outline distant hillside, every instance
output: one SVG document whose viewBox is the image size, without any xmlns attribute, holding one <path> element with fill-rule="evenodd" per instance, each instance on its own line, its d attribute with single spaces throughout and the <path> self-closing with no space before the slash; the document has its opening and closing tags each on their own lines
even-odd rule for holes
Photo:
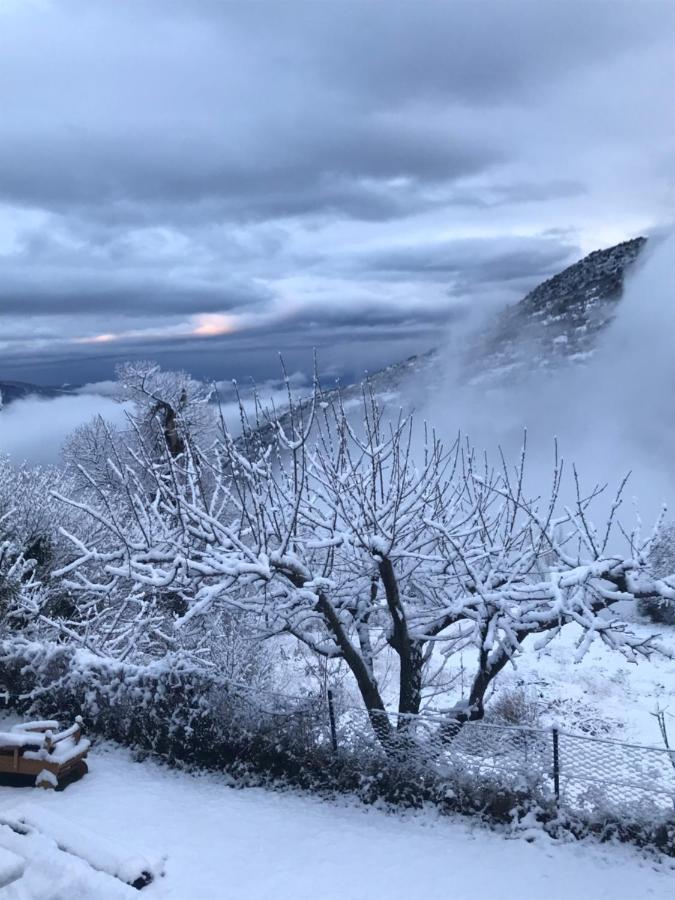
<svg viewBox="0 0 675 900">
<path fill-rule="evenodd" d="M 29 383 L 17 381 L 0 381 L 0 391 L 1 405 L 8 405 L 16 400 L 23 399 L 30 396 L 35 396 L 47 399 L 65 395 L 69 393 L 67 390 L 56 388 L 39 386 Z"/>
<path fill-rule="evenodd" d="M 594 353 L 599 335 L 614 317 L 623 291 L 624 277 L 645 246 L 647 238 L 639 237 L 606 249 L 594 252 L 538 286 L 519 302 L 503 311 L 480 337 L 467 360 L 467 372 L 472 380 L 514 378 L 533 369 L 557 368 L 562 364 L 581 362 Z"/>
<path fill-rule="evenodd" d="M 646 245 L 648 239 L 639 237 L 603 250 L 595 251 L 538 286 L 517 303 L 502 311 L 469 341 L 463 352 L 459 366 L 460 376 L 473 383 L 515 380 L 535 369 L 544 370 L 581 362 L 593 355 L 600 335 L 615 316 L 623 290 L 625 276 Z M 376 391 L 396 390 L 424 372 L 432 383 L 439 351 L 432 351 L 390 366 L 370 376 Z"/>
<path fill-rule="evenodd" d="M 535 370 L 546 372 L 567 365 L 578 364 L 592 356 L 601 333 L 614 318 L 623 290 L 625 276 L 644 248 L 647 238 L 639 237 L 603 250 L 595 251 L 538 286 L 517 303 L 503 310 L 466 344 L 460 356 L 459 378 L 474 385 L 502 383 L 517 380 Z M 440 370 L 439 351 L 434 350 L 389 366 L 368 376 L 374 392 L 382 398 L 403 397 L 412 402 L 436 390 L 443 374 Z M 362 391 L 359 383 L 341 388 L 346 403 L 354 402 Z"/>
</svg>

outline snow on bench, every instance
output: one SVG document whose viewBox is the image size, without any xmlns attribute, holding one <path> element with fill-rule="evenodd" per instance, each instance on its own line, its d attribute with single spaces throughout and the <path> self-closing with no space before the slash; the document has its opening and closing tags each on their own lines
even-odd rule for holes
<svg viewBox="0 0 675 900">
<path fill-rule="evenodd" d="M 77 717 L 73 725 L 61 730 L 58 722 L 54 720 L 33 721 L 16 725 L 8 732 L 0 732 L 0 773 L 14 777 L 37 777 L 36 785 L 47 787 L 61 787 L 87 773 L 85 758 L 90 747 L 90 741 L 81 737 L 82 718 Z"/>
<path fill-rule="evenodd" d="M 114 877 L 134 887 L 141 888 L 164 874 L 164 863 L 162 859 L 150 859 L 143 855 L 129 852 L 123 847 L 46 810 L 27 806 L 23 806 L 0 812 L 0 824 L 5 824 L 18 833 L 27 834 L 36 832 L 53 840 L 58 848 L 87 862 L 91 867 Z"/>
<path fill-rule="evenodd" d="M 76 743 L 73 737 L 69 737 L 56 744 L 44 746 L 37 750 L 25 750 L 23 755 L 25 759 L 50 761 L 54 763 L 64 764 L 76 758 L 85 754 L 89 749 L 91 745 L 88 739 L 82 738 Z"/>
<path fill-rule="evenodd" d="M 12 732 L 28 732 L 35 731 L 37 732 L 52 731 L 52 732 L 60 727 L 59 722 L 55 720 L 37 720 L 28 722 L 15 724 L 11 729 Z"/>
<path fill-rule="evenodd" d="M 0 747 L 5 748 L 13 748 L 38 747 L 42 745 L 43 738 L 43 734 L 15 732 L 0 732 Z"/>
</svg>

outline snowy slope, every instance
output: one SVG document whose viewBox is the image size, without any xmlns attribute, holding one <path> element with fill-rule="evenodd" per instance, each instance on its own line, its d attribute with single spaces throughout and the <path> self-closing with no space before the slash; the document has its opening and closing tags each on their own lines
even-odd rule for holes
<svg viewBox="0 0 675 900">
<path fill-rule="evenodd" d="M 218 776 L 196 776 L 173 771 L 149 761 L 136 764 L 125 750 L 107 747 L 92 753 L 90 775 L 61 794 L 32 790 L 29 799 L 36 819 L 44 809 L 74 821 L 102 837 L 126 842 L 134 850 L 168 855 L 165 878 L 137 893 L 110 886 L 110 894 L 100 893 L 102 881 L 87 889 L 80 868 L 75 892 L 57 893 L 36 875 L 55 863 L 49 855 L 34 863 L 23 880 L 2 894 L 9 900 L 54 900 L 77 896 L 79 900 L 103 900 L 135 894 L 143 900 L 375 900 L 448 900 L 573 900 L 672 899 L 674 874 L 670 863 L 658 863 L 625 846 L 554 842 L 540 833 L 529 843 L 530 832 L 509 837 L 463 821 L 442 818 L 432 812 L 395 816 L 374 809 L 328 803 L 295 794 L 270 792 L 259 789 L 233 790 Z M 0 787 L 0 811 L 15 801 L 16 790 Z"/>
<path fill-rule="evenodd" d="M 569 626 L 543 651 L 536 653 L 530 646 L 515 662 L 515 666 L 506 669 L 497 682 L 495 698 L 515 687 L 524 689 L 541 715 L 541 725 L 556 724 L 569 731 L 600 735 L 651 746 L 664 746 L 654 713 L 657 708 L 666 710 L 672 740 L 675 733 L 675 659 L 666 655 L 656 655 L 632 664 L 597 641 L 581 662 L 575 662 L 576 645 L 581 632 L 574 626 Z M 661 632 L 660 641 L 667 653 L 675 655 L 675 628 L 644 623 L 632 625 L 636 633 L 647 637 Z"/>
<path fill-rule="evenodd" d="M 646 238 L 639 237 L 603 250 L 596 251 L 541 284 L 520 301 L 499 314 L 470 349 L 466 361 L 467 372 L 473 379 L 492 381 L 507 376 L 511 379 L 530 373 L 535 369 L 555 369 L 565 364 L 582 362 L 594 353 L 599 337 L 617 313 L 617 307 L 622 295 L 625 277 L 647 244 Z"/>
</svg>

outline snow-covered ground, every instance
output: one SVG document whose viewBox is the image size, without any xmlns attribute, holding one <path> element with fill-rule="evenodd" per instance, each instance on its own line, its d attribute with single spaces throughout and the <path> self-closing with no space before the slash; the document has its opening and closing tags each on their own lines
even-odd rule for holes
<svg viewBox="0 0 675 900">
<path fill-rule="evenodd" d="M 432 812 L 394 815 L 370 808 L 325 802 L 305 796 L 257 789 L 232 789 L 223 776 L 180 773 L 150 761 L 134 762 L 126 750 L 103 745 L 91 753 L 91 773 L 61 794 L 27 788 L 0 788 L 0 817 L 17 804 L 28 805 L 36 821 L 44 810 L 127 847 L 131 854 L 166 855 L 165 877 L 139 893 L 75 863 L 65 866 L 63 854 L 45 842 L 37 859 L 30 860 L 24 878 L 0 892 L 4 900 L 109 900 L 132 898 L 182 900 L 390 900 L 420 898 L 427 900 L 571 900 L 582 897 L 586 900 L 672 900 L 675 870 L 669 862 L 659 863 L 626 846 L 555 842 L 543 834 L 529 841 L 496 833 L 474 823 L 440 817 Z M 14 851 L 28 839 L 15 836 Z"/>
<path fill-rule="evenodd" d="M 665 655 L 656 655 L 633 664 L 597 640 L 583 659 L 575 663 L 576 645 L 581 633 L 575 626 L 569 626 L 543 651 L 537 654 L 530 647 L 516 662 L 516 666 L 505 670 L 497 682 L 497 695 L 515 686 L 524 688 L 541 710 L 543 724 L 555 723 L 568 731 L 600 733 L 612 738 L 654 746 L 663 746 L 658 724 L 654 714 L 656 708 L 665 709 L 668 722 L 675 713 L 675 659 Z M 665 652 L 675 657 L 675 629 L 669 626 L 633 622 L 630 627 L 645 638 L 658 633 Z M 670 731 L 675 734 L 675 720 L 672 720 Z"/>
<path fill-rule="evenodd" d="M 332 804 L 295 793 L 230 788 L 224 775 L 190 775 L 151 762 L 135 763 L 127 750 L 102 744 L 90 754 L 91 774 L 62 793 L 0 787 L 0 819 L 21 808 L 30 820 L 50 822 L 54 815 L 81 827 L 95 841 L 116 842 L 126 848 L 125 856 L 166 857 L 164 878 L 139 893 L 57 850 L 48 837 L 22 838 L 0 825 L 0 869 L 16 865 L 16 854 L 28 857 L 24 878 L 0 889 L 1 900 L 130 900 L 137 898 L 176 900 L 305 900 L 369 900 L 409 898 L 468 900 L 538 900 L 674 898 L 675 863 L 659 862 L 626 846 L 555 842 L 542 833 L 517 836 L 494 832 L 470 820 L 443 818 L 432 811 L 394 815 L 348 803 Z M 612 737 L 657 746 L 662 742 L 653 710 L 658 705 L 675 713 L 675 661 L 661 656 L 632 665 L 597 643 L 581 662 L 574 664 L 575 630 L 569 628 L 539 656 L 529 649 L 499 680 L 497 694 L 522 686 L 538 708 L 542 725 L 554 720 L 569 731 L 589 730 Z M 675 629 L 637 623 L 635 627 L 646 635 L 661 629 L 663 644 L 675 650 Z"/>
</svg>

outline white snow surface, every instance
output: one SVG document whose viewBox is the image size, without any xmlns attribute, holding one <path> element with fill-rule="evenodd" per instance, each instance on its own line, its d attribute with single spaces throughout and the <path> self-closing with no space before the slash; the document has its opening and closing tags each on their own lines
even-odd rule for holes
<svg viewBox="0 0 675 900">
<path fill-rule="evenodd" d="M 0 824 L 8 826 L 19 832 L 26 830 L 37 833 L 54 841 L 60 850 L 87 862 L 95 870 L 106 873 L 128 884 L 132 884 L 146 872 L 158 876 L 163 873 L 163 862 L 159 860 L 150 861 L 142 855 L 134 854 L 117 842 L 107 838 L 103 839 L 89 828 L 82 828 L 72 816 L 64 816 L 53 811 L 42 808 L 36 808 L 35 804 L 28 802 L 10 810 L 0 809 Z"/>
<path fill-rule="evenodd" d="M 664 747 L 654 712 L 658 709 L 665 710 L 672 741 L 675 724 L 675 631 L 673 627 L 642 622 L 629 614 L 627 619 L 635 633 L 645 639 L 657 633 L 665 653 L 633 663 L 596 641 L 582 661 L 574 662 L 576 646 L 582 632 L 575 626 L 567 626 L 558 638 L 539 654 L 530 647 L 501 675 L 496 684 L 496 696 L 516 686 L 524 688 L 538 703 L 542 712 L 542 724 L 556 724 L 564 730 L 585 734 L 588 725 L 602 726 L 599 733 L 613 739 L 660 747 Z"/>
<path fill-rule="evenodd" d="M 25 862 L 24 858 L 0 846 L 0 888 L 4 887 L 18 879 L 22 875 L 25 868 Z"/>
<path fill-rule="evenodd" d="M 90 754 L 91 773 L 62 792 L 0 787 L 0 814 L 19 803 L 31 810 L 36 823 L 44 812 L 64 818 L 102 840 L 124 845 L 131 853 L 155 856 L 166 854 L 166 875 L 139 893 L 62 852 L 44 838 L 0 834 L 0 844 L 13 853 L 24 853 L 27 840 L 41 841 L 22 879 L 3 890 L 2 900 L 110 900 L 133 897 L 143 900 L 354 900 L 448 900 L 571 900 L 580 896 L 587 900 L 672 900 L 675 869 L 670 861 L 658 861 L 627 846 L 555 842 L 534 828 L 509 837 L 468 820 L 445 818 L 432 811 L 394 814 L 345 802 L 339 805 L 296 793 L 228 787 L 226 776 L 187 774 L 148 761 L 134 762 L 129 751 L 101 745 Z"/>
</svg>

